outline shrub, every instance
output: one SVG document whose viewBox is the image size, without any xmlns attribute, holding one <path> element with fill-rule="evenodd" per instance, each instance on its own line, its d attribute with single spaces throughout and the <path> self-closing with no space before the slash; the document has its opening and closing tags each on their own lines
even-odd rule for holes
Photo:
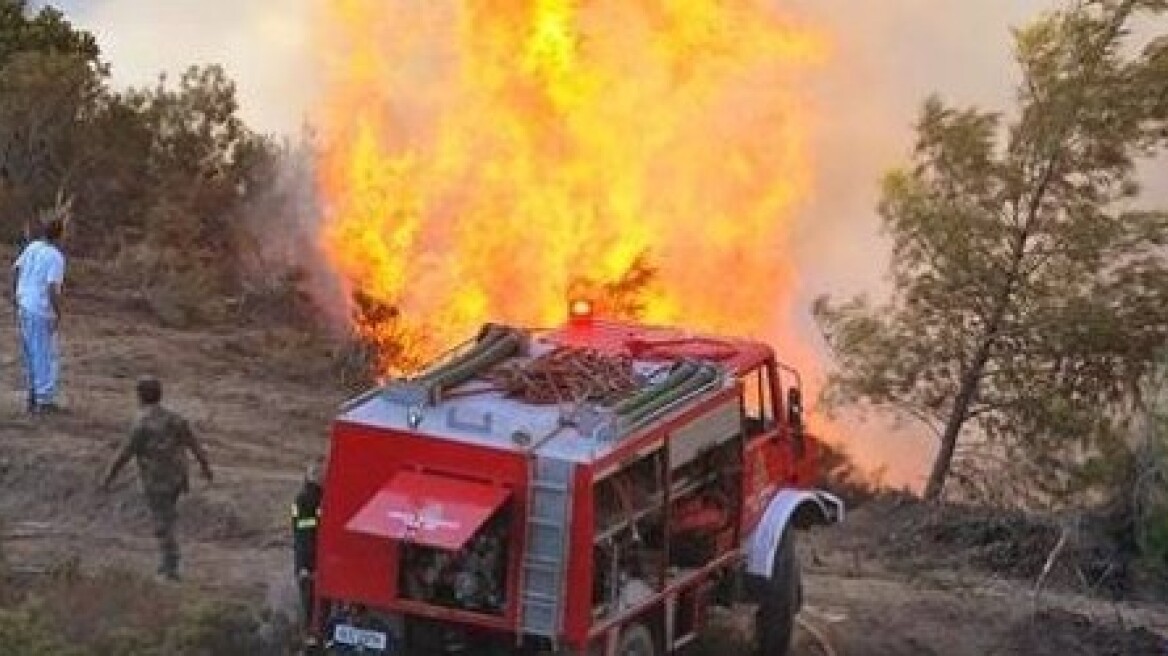
<svg viewBox="0 0 1168 656">
<path fill-rule="evenodd" d="M 251 656 L 274 652 L 273 646 L 265 645 L 261 635 L 259 618 L 246 604 L 202 600 L 183 608 L 178 620 L 163 640 L 164 653 L 183 654 L 194 656 Z"/>
<path fill-rule="evenodd" d="M 0 599 L 0 656 L 71 656 L 83 654 L 97 656 L 260 656 L 291 653 L 289 646 L 295 641 L 295 629 L 288 620 L 269 614 L 262 599 L 242 599 L 211 594 L 162 584 L 134 573 L 111 569 L 88 575 L 67 561 L 63 566 L 53 567 L 47 575 L 21 585 L 22 589 L 6 608 Z"/>
<path fill-rule="evenodd" d="M 83 653 L 80 649 L 68 646 L 65 640 L 35 608 L 27 607 L 16 610 L 0 610 L 0 656 L 79 656 Z"/>
</svg>

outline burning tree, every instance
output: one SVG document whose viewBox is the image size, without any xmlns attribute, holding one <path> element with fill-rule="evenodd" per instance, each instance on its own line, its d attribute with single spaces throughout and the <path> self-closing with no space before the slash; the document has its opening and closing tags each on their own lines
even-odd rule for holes
<svg viewBox="0 0 1168 656">
<path fill-rule="evenodd" d="M 319 244 L 342 284 L 366 297 L 350 305 L 358 332 L 401 337 L 385 347 L 393 360 L 427 360 L 491 320 L 549 327 L 563 318 L 572 284 L 587 279 L 608 310 L 659 324 L 683 319 L 691 327 L 753 335 L 772 333 L 794 282 L 784 252 L 794 214 L 810 185 L 807 108 L 801 99 L 801 75 L 826 55 L 824 37 L 788 17 L 785 9 L 769 2 L 564 0 L 487 3 L 446 0 L 418 3 L 356 0 L 327 4 L 319 24 L 324 70 L 319 125 L 323 148 L 316 166 L 322 210 Z M 397 310 L 382 327 L 368 321 L 368 303 Z"/>
<path fill-rule="evenodd" d="M 890 299 L 876 307 L 862 298 L 839 303 L 819 298 L 814 311 L 840 364 L 826 393 L 833 404 L 868 403 L 909 413 L 936 431 L 940 447 L 925 490 L 926 498 L 939 498 L 955 464 L 985 465 L 988 460 L 1046 498 L 1072 493 L 1108 477 L 1107 463 L 1126 450 L 1127 423 L 1141 383 L 1153 372 L 1156 350 L 1168 340 L 1168 212 L 1139 209 L 1136 163 L 1168 146 L 1168 35 L 1134 49 L 1129 27 L 1139 18 L 1168 10 L 1165 0 L 1095 0 L 1050 13 L 1016 34 L 1016 53 L 1023 75 L 1015 118 L 1007 125 L 998 113 L 949 107 L 934 97 L 925 104 L 910 165 L 885 177 L 880 212 L 893 244 Z"/>
</svg>

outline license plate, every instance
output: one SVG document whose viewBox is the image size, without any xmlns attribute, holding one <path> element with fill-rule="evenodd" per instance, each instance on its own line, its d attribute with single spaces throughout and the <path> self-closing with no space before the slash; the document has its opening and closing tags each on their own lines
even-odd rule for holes
<svg viewBox="0 0 1168 656">
<path fill-rule="evenodd" d="M 362 629 L 344 624 L 338 624 L 334 630 L 334 640 L 339 643 L 351 646 L 386 651 L 388 644 L 388 636 L 384 632 Z"/>
</svg>

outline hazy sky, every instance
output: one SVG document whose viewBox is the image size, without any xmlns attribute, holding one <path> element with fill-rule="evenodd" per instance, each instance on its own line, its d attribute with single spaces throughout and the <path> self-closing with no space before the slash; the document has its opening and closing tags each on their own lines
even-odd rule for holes
<svg viewBox="0 0 1168 656">
<path fill-rule="evenodd" d="M 1007 29 L 1055 3 L 1047 0 L 775 0 L 796 15 L 822 27 L 836 41 L 837 56 L 826 72 L 821 100 L 829 111 L 840 111 L 854 122 L 865 122 L 880 133 L 903 132 L 904 118 L 924 94 L 934 89 L 964 100 L 1003 100 L 1003 80 L 1009 74 Z M 296 129 L 313 94 L 310 60 L 311 0 L 65 0 L 58 3 L 78 25 L 95 32 L 119 82 L 137 84 L 149 82 L 162 70 L 177 72 L 190 63 L 224 63 L 239 82 L 249 119 L 263 128 L 275 130 Z M 831 108 L 833 93 L 850 100 Z"/>
<path fill-rule="evenodd" d="M 249 123 L 265 131 L 295 132 L 302 123 L 314 93 L 309 40 L 313 0 L 66 0 L 47 3 L 62 8 L 75 24 L 95 33 L 117 84 L 140 85 L 152 83 L 163 70 L 175 76 L 192 64 L 222 63 L 238 84 L 244 114 Z"/>
</svg>

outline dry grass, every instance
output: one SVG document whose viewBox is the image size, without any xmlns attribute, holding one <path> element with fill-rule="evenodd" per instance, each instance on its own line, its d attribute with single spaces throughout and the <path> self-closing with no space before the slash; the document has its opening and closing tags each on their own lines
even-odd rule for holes
<svg viewBox="0 0 1168 656">
<path fill-rule="evenodd" d="M 293 653 L 294 627 L 281 616 L 234 601 L 211 597 L 198 591 L 159 582 L 125 571 L 110 569 L 90 575 L 81 572 L 74 561 L 65 561 L 26 586 L 26 591 L 0 607 L 0 656 L 70 656 L 87 653 L 97 656 L 274 656 Z"/>
</svg>

